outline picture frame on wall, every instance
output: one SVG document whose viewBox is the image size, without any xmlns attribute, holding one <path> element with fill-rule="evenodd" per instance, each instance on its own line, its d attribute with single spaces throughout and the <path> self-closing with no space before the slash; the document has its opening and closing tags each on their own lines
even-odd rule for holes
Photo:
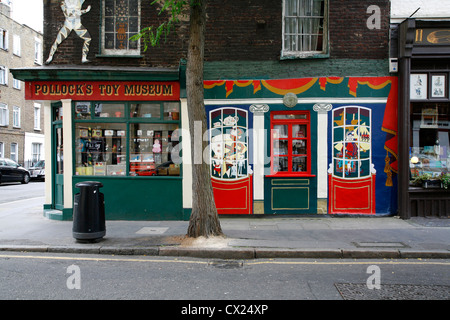
<svg viewBox="0 0 450 320">
<path fill-rule="evenodd" d="M 431 98 L 445 98 L 446 96 L 446 76 L 444 75 L 432 75 L 431 78 Z"/>
<path fill-rule="evenodd" d="M 427 99 L 427 89 L 428 75 L 426 74 L 411 74 L 410 77 L 410 99 L 413 100 L 422 100 Z"/>
</svg>

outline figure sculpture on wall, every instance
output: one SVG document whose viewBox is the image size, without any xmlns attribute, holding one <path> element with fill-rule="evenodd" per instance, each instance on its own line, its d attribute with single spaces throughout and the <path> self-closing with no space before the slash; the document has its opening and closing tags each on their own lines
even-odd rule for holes
<svg viewBox="0 0 450 320">
<path fill-rule="evenodd" d="M 55 41 L 51 48 L 49 56 L 46 62 L 47 65 L 53 60 L 53 56 L 57 49 L 58 45 L 68 37 L 72 30 L 82 39 L 84 40 L 82 51 L 82 63 L 90 62 L 87 57 L 89 51 L 89 47 L 91 40 L 90 34 L 86 28 L 82 25 L 81 20 L 81 16 L 86 13 L 90 11 L 91 7 L 90 5 L 84 10 L 81 9 L 83 4 L 86 0 L 63 0 L 61 4 L 61 8 L 65 16 L 65 21 L 63 26 L 58 33 Z"/>
</svg>

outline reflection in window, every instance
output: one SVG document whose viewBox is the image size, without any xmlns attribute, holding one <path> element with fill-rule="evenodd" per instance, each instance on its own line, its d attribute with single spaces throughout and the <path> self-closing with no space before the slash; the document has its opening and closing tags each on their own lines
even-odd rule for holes
<svg viewBox="0 0 450 320">
<path fill-rule="evenodd" d="M 180 170 L 179 159 L 173 159 L 172 155 L 176 153 L 176 148 L 179 142 L 179 132 L 177 124 L 147 124 L 137 123 L 135 124 L 130 124 L 130 175 L 145 176 L 180 176 Z"/>
<path fill-rule="evenodd" d="M 410 172 L 411 181 L 420 176 L 439 177 L 442 173 L 446 173 L 450 171 L 450 106 L 446 103 L 436 103 L 430 104 L 424 103 L 413 103 L 411 107 L 411 122 L 412 136 L 410 150 Z"/>
<path fill-rule="evenodd" d="M 76 162 L 76 175 L 120 176 L 125 175 L 126 171 L 126 125 L 118 123 L 76 123 L 75 128 L 75 134 L 76 150 L 75 154 Z"/>
<path fill-rule="evenodd" d="M 310 143 L 308 134 L 309 130 L 309 113 L 305 112 L 272 112 L 272 118 L 271 141 L 272 157 L 271 174 L 301 174 L 310 173 L 310 168 L 308 164 L 310 160 L 308 156 Z"/>
</svg>

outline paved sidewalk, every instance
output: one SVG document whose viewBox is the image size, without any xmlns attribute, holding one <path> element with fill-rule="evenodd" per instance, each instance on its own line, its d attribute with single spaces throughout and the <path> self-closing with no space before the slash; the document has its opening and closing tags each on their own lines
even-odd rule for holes
<svg viewBox="0 0 450 320">
<path fill-rule="evenodd" d="M 72 221 L 61 221 L 49 220 L 42 215 L 42 207 L 37 206 L 32 210 L 16 215 L 0 214 L 0 251 L 54 252 L 59 253 L 80 253 L 171 256 L 185 256 L 203 258 L 232 259 L 279 258 L 435 258 L 446 259 L 450 258 L 450 218 L 415 218 L 408 220 L 402 220 L 396 217 L 340 217 L 322 216 L 287 217 L 283 216 L 263 217 L 221 217 L 221 225 L 226 237 L 205 239 L 185 239 L 188 221 L 106 221 L 106 236 L 93 243 L 81 243 L 72 237 Z"/>
</svg>

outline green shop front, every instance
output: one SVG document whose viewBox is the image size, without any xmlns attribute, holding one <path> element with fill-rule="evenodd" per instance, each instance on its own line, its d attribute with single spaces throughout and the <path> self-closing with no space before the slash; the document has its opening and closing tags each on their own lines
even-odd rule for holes
<svg viewBox="0 0 450 320">
<path fill-rule="evenodd" d="M 180 93 L 182 91 L 178 69 L 134 69 L 80 68 L 74 69 L 56 68 L 13 69 L 14 77 L 26 81 L 26 99 L 41 101 L 44 106 L 46 141 L 48 148 L 46 173 L 44 214 L 51 219 L 62 220 L 72 220 L 74 194 L 80 191 L 74 186 L 81 181 L 100 181 L 104 186 L 99 190 L 104 194 L 106 220 L 184 220 L 182 180 L 181 139 L 182 116 Z"/>
</svg>

